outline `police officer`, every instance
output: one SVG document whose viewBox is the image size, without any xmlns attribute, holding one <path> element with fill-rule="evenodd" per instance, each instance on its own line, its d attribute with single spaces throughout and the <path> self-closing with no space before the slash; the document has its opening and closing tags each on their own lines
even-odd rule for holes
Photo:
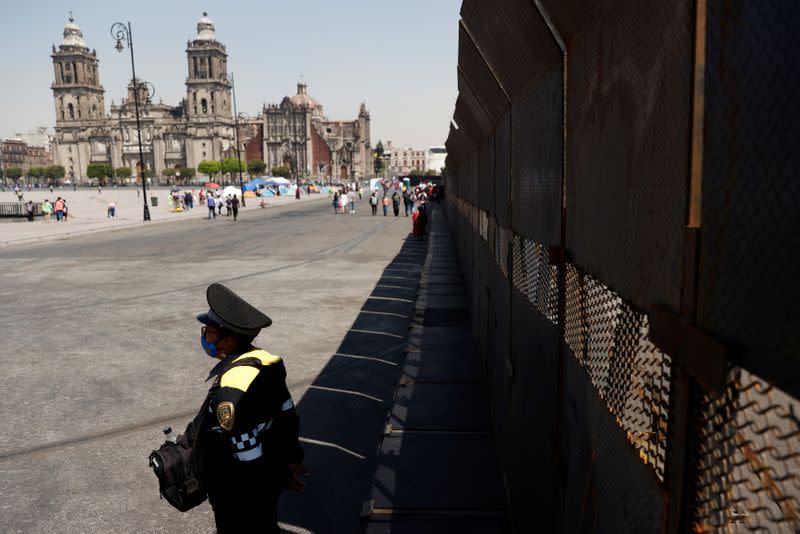
<svg viewBox="0 0 800 534">
<path fill-rule="evenodd" d="M 198 315 L 197 319 L 204 325 L 201 330 L 201 346 L 210 357 L 220 360 L 208 376 L 215 379 L 206 399 L 207 407 L 196 451 L 201 477 L 206 487 L 219 533 L 237 532 L 280 532 L 277 522 L 276 507 L 280 492 L 287 487 L 300 491 L 303 487 L 303 452 L 298 442 L 299 420 L 285 382 L 286 372 L 282 359 L 252 345 L 260 330 L 271 325 L 271 319 L 221 284 L 213 283 L 207 289 L 208 312 Z"/>
</svg>

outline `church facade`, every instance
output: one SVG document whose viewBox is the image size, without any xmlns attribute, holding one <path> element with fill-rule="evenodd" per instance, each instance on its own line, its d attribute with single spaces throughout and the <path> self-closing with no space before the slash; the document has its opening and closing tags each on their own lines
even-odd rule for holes
<svg viewBox="0 0 800 534">
<path fill-rule="evenodd" d="M 308 94 L 306 84 L 301 81 L 297 86 L 297 94 L 292 97 L 284 97 L 280 104 L 272 104 L 264 107 L 258 119 L 263 125 L 263 159 L 269 168 L 279 165 L 284 165 L 301 175 L 318 177 L 334 183 L 344 183 L 365 178 L 372 172 L 372 161 L 370 141 L 370 116 L 365 104 L 361 104 L 357 118 L 350 120 L 330 120 L 323 114 L 323 106 Z"/>
<path fill-rule="evenodd" d="M 139 135 L 136 123 L 135 97 L 138 90 L 141 141 L 145 167 L 158 182 L 165 168 L 196 168 L 202 160 L 220 161 L 226 157 L 236 156 L 235 129 L 226 47 L 216 39 L 214 23 L 204 14 L 197 24 L 197 34 L 186 45 L 187 66 L 186 95 L 177 106 L 155 102 L 149 84 L 142 80 L 131 80 L 126 97 L 118 105 L 112 101 L 107 115 L 96 50 L 86 46 L 80 29 L 71 16 L 64 29 L 62 45 L 52 47 L 54 74 L 53 91 L 56 119 L 53 154 L 55 162 L 65 167 L 68 179 L 85 184 L 87 166 L 93 162 L 132 169 L 133 181 L 140 181 Z M 241 121 L 239 130 L 242 159 L 262 159 L 269 168 L 280 165 L 290 166 L 298 178 L 317 177 L 335 181 L 347 181 L 368 176 L 372 168 L 369 132 L 370 117 L 363 103 L 355 120 L 332 121 L 323 116 L 323 107 L 307 94 L 307 86 L 301 82 L 294 97 L 287 97 L 279 104 L 265 106 L 257 116 Z"/>
</svg>

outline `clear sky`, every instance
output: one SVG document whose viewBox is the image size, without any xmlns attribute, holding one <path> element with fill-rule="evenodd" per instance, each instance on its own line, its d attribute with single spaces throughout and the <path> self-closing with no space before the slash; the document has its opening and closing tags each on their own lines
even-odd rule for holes
<svg viewBox="0 0 800 534">
<path fill-rule="evenodd" d="M 105 89 L 106 113 L 112 100 L 119 102 L 131 77 L 129 55 L 116 53 L 109 27 L 116 21 L 132 22 L 137 76 L 156 85 L 156 98 L 176 106 L 184 96 L 187 71 L 185 43 L 196 35 L 196 22 L 206 10 L 215 24 L 217 39 L 227 46 L 229 70 L 235 73 L 238 110 L 255 116 L 265 102 L 279 102 L 283 96 L 295 94 L 300 75 L 308 84 L 308 92 L 324 106 L 325 114 L 334 119 L 355 119 L 361 101 L 366 103 L 372 118 L 372 144 L 389 139 L 396 145 L 430 146 L 444 144 L 457 92 L 457 28 L 461 0 L 282 0 L 203 2 L 184 0 L 87 1 L 28 0 L 6 5 L 0 21 L 1 64 L 4 75 L 0 87 L 0 137 L 56 124 L 51 88 L 52 79 L 51 44 L 61 44 L 70 9 L 89 49 L 96 49 L 100 63 L 100 80 Z"/>
</svg>

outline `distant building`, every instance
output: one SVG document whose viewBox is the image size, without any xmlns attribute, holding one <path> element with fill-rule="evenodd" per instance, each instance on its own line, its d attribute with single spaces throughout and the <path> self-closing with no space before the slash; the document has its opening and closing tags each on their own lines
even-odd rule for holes
<svg viewBox="0 0 800 534">
<path fill-rule="evenodd" d="M 435 146 L 427 148 L 425 168 L 426 172 L 433 170 L 437 173 L 441 173 L 441 171 L 445 166 L 445 162 L 447 155 L 447 149 L 443 146 Z"/>
<path fill-rule="evenodd" d="M 323 106 L 307 93 L 307 84 L 301 81 L 297 86 L 297 94 L 292 97 L 284 97 L 280 104 L 271 104 L 263 108 L 260 118 L 263 123 L 263 158 L 268 170 L 276 166 L 284 165 L 297 171 L 300 177 L 307 176 L 325 178 L 334 182 L 344 182 L 361 179 L 372 173 L 372 162 L 370 142 L 370 116 L 365 104 L 361 104 L 357 118 L 348 120 L 331 120 L 324 116 Z"/>
<path fill-rule="evenodd" d="M 5 139 L 0 144 L 0 163 L 3 169 L 11 167 L 19 167 L 25 174 L 31 166 L 46 166 L 53 163 L 53 156 L 51 151 L 42 146 L 31 146 L 21 139 Z"/>
<path fill-rule="evenodd" d="M 389 164 L 388 171 L 390 175 L 397 176 L 409 175 L 413 171 L 424 173 L 426 169 L 427 159 L 427 150 L 422 148 L 404 147 L 396 147 L 388 140 L 384 148 L 384 153 L 388 156 Z"/>
<path fill-rule="evenodd" d="M 50 152 L 54 136 L 54 132 L 52 128 L 44 126 L 38 126 L 34 130 L 26 132 L 15 132 L 12 137 L 14 139 L 19 139 L 25 142 L 28 146 L 41 147 L 46 151 Z"/>
<path fill-rule="evenodd" d="M 197 35 L 187 43 L 188 76 L 186 80 L 186 97 L 176 106 L 154 103 L 145 83 L 138 79 L 129 82 L 127 98 L 117 105 L 111 102 L 110 115 L 105 115 L 104 88 L 100 83 L 97 53 L 85 45 L 82 32 L 71 17 L 65 26 L 61 45 L 52 49 L 55 81 L 52 85 L 56 115 L 54 160 L 65 167 L 67 177 L 79 182 L 86 181 L 86 169 L 91 162 L 130 167 L 139 182 L 141 175 L 138 131 L 136 125 L 134 98 L 138 96 L 145 168 L 153 172 L 156 179 L 161 178 L 164 168 L 195 167 L 203 160 L 220 160 L 233 152 L 234 122 L 232 115 L 231 86 L 227 71 L 227 53 L 224 45 L 216 40 L 214 23 L 204 13 L 197 25 Z"/>
</svg>

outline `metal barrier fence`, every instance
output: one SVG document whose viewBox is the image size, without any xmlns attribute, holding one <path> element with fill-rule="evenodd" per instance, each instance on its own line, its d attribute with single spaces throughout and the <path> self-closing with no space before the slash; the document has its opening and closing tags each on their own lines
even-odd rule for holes
<svg viewBox="0 0 800 534">
<path fill-rule="evenodd" d="M 0 202 L 0 218 L 28 218 L 27 203 L 25 202 Z M 41 203 L 34 202 L 34 217 L 38 217 L 43 215 L 41 208 Z"/>
<path fill-rule="evenodd" d="M 800 323 L 795 305 L 800 299 L 797 235 L 800 224 L 797 138 L 800 106 L 791 93 L 800 75 L 784 53 L 795 49 L 790 21 L 800 20 L 800 4 L 789 2 L 715 2 L 680 0 L 659 3 L 561 0 L 464 0 L 459 25 L 458 96 L 447 144 L 446 209 L 463 265 L 475 337 L 489 377 L 495 432 L 516 531 L 609 532 L 800 532 Z"/>
</svg>

